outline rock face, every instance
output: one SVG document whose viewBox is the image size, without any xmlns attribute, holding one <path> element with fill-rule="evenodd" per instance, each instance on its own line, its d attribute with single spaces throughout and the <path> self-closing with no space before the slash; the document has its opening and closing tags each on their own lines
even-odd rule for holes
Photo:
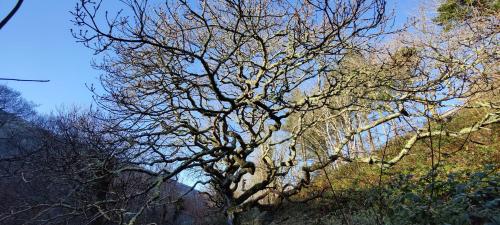
<svg viewBox="0 0 500 225">
<path fill-rule="evenodd" d="M 152 183 L 155 178 L 136 172 L 122 172 L 100 183 L 80 187 L 77 178 L 72 181 L 74 175 L 87 161 L 83 158 L 68 159 L 63 153 L 67 149 L 63 146 L 50 147 L 48 135 L 52 134 L 22 119 L 0 110 L 0 220 L 0 224 L 25 224 L 40 211 L 34 210 L 26 210 L 22 213 L 13 215 L 12 212 L 30 205 L 63 201 L 69 205 L 78 206 L 87 201 L 94 201 L 98 199 L 111 200 L 116 201 L 111 205 L 104 206 L 115 209 L 125 209 L 131 213 L 123 215 L 132 217 L 133 213 L 139 211 L 149 197 L 149 193 L 125 200 L 121 200 L 123 196 L 129 196 L 139 192 Z M 211 210 L 208 206 L 206 198 L 199 192 L 188 186 L 174 180 L 169 180 L 162 183 L 159 189 L 159 201 L 147 206 L 142 215 L 137 220 L 137 224 L 178 225 L 190 225 L 207 224 L 207 219 Z M 98 211 L 85 210 L 81 213 L 72 215 L 63 208 L 53 207 L 45 210 L 46 214 L 38 219 L 57 218 L 50 224 L 114 224 L 103 220 L 99 221 L 89 216 Z M 79 188 L 80 193 L 74 195 L 75 186 Z M 93 176 L 91 171 L 82 171 Z M 67 169 L 60 166 L 70 164 Z M 55 157 L 46 157 L 51 153 Z M 59 216 L 67 213 L 71 216 Z"/>
</svg>

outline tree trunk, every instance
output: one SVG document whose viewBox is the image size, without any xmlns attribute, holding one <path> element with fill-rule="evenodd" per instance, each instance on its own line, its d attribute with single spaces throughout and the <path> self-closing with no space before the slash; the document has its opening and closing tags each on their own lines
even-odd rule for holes
<svg viewBox="0 0 500 225">
<path fill-rule="evenodd" d="M 240 218 L 240 214 L 235 212 L 231 212 L 230 214 L 228 211 L 227 216 L 227 221 L 228 225 L 240 225 L 241 223 Z"/>
</svg>

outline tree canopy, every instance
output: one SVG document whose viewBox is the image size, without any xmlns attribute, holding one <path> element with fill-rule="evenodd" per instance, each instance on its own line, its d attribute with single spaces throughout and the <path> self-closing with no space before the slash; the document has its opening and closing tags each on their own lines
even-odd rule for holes
<svg viewBox="0 0 500 225">
<path fill-rule="evenodd" d="M 99 97 L 100 104 L 115 115 L 133 136 L 134 161 L 138 166 L 159 168 L 148 172 L 158 178 L 150 188 L 186 170 L 200 171 L 220 196 L 229 224 L 236 223 L 238 213 L 252 207 L 269 207 L 260 200 L 269 196 L 276 198 L 275 204 L 288 199 L 310 184 L 312 174 L 337 160 L 364 162 L 383 166 L 395 164 L 411 151 L 412 143 L 439 133 L 417 129 L 424 118 L 437 120 L 445 109 L 492 88 L 489 69 L 496 47 L 490 35 L 465 31 L 460 35 L 444 34 L 425 28 L 416 27 L 419 37 L 402 35 L 391 44 L 380 42 L 398 31 L 389 29 L 385 1 L 376 0 L 348 1 L 307 1 L 293 2 L 266 0 L 262 1 L 177 1 L 162 3 L 143 1 L 123 1 L 123 9 L 115 14 L 102 10 L 102 3 L 83 0 L 73 11 L 75 24 L 81 29 L 72 31 L 78 40 L 104 56 L 102 63 L 97 66 L 106 73 L 100 78 L 106 92 Z M 352 146 L 367 147 L 366 137 L 398 124 L 405 120 L 407 131 L 416 135 L 393 159 L 379 159 L 368 151 L 364 154 L 343 154 L 352 151 Z M 340 124 L 332 127 L 337 134 L 325 151 L 325 161 L 307 161 L 299 155 L 301 136 L 323 120 L 337 120 Z M 291 118 L 297 121 L 286 130 L 283 123 Z M 473 129 L 459 133 L 444 133 L 448 135 L 467 135 Z M 250 186 L 241 187 L 247 178 L 251 180 Z M 371 141 L 372 149 L 383 141 Z M 499 119 L 494 117 L 478 128 Z M 322 110 L 328 110 L 328 114 L 315 114 Z"/>
<path fill-rule="evenodd" d="M 500 1 L 496 0 L 446 0 L 441 3 L 437 10 L 439 15 L 434 19 L 435 22 L 448 28 L 449 28 L 455 24 L 474 17 L 479 15 L 480 16 L 484 16 L 493 15 L 497 14 L 500 9 Z"/>
<path fill-rule="evenodd" d="M 437 165 L 434 155 L 444 139 L 466 140 L 500 122 L 498 103 L 494 98 L 485 98 L 499 89 L 497 1 L 446 1 L 440 7 L 435 23 L 423 18 L 403 28 L 393 27 L 391 15 L 384 0 L 317 0 L 295 1 L 271 0 L 237 0 L 171 1 L 123 0 L 112 7 L 105 1 L 79 0 L 72 13 L 75 26 L 72 33 L 76 40 L 94 51 L 98 58 L 94 66 L 103 72 L 100 80 L 103 90 L 93 92 L 99 109 L 105 112 L 70 113 L 40 121 L 34 130 L 41 136 L 23 162 L 29 162 L 30 174 L 35 177 L 43 170 L 50 178 L 41 175 L 41 183 L 64 184 L 62 189 L 40 202 L 30 199 L 14 210 L 5 212 L 0 221 L 12 221 L 24 213 L 33 214 L 30 221 L 74 221 L 83 221 L 94 224 L 141 224 L 160 207 L 181 208 L 184 194 L 175 198 L 165 195 L 165 187 L 178 177 L 188 177 L 193 185 L 188 192 L 197 188 L 205 192 L 206 200 L 224 214 L 227 225 L 241 225 L 241 215 L 251 209 L 268 210 L 293 202 L 307 202 L 322 196 L 328 187 L 317 184 L 323 173 L 332 185 L 330 175 L 349 167 L 343 165 L 367 165 L 380 172 L 379 185 L 385 169 L 395 167 L 424 145 L 428 145 L 431 156 L 430 183 L 434 184 Z M 4 92 L 4 105 L 16 112 L 27 113 L 33 105 L 21 99 L 18 92 L 0 88 L 0 95 Z M 477 108 L 478 115 L 461 126 L 447 127 L 456 113 L 466 108 Z M 11 139 L 22 147 L 26 140 Z"/>
</svg>

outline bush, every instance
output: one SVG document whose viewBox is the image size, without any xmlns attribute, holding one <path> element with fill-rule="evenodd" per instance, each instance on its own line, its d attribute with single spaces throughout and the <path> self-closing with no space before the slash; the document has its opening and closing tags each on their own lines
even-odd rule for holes
<svg viewBox="0 0 500 225">
<path fill-rule="evenodd" d="M 385 211 L 386 216 L 384 220 L 386 224 L 472 224 L 478 222 L 479 224 L 488 223 L 496 224 L 500 223 L 500 200 L 498 184 L 500 180 L 497 169 L 492 166 L 488 166 L 481 171 L 470 174 L 451 173 L 447 175 L 447 179 L 431 181 L 430 175 L 414 182 L 410 176 L 400 176 L 398 179 L 391 183 L 390 187 L 384 190 L 384 194 L 387 204 Z"/>
</svg>

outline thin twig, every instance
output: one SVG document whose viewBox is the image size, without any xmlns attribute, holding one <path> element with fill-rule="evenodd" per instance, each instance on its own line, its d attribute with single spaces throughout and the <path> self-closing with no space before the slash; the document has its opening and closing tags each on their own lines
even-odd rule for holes
<svg viewBox="0 0 500 225">
<path fill-rule="evenodd" d="M 11 81 L 29 82 L 50 82 L 50 80 L 45 80 L 29 79 L 24 79 L 8 78 L 0 78 L 0 80 Z"/>
</svg>

